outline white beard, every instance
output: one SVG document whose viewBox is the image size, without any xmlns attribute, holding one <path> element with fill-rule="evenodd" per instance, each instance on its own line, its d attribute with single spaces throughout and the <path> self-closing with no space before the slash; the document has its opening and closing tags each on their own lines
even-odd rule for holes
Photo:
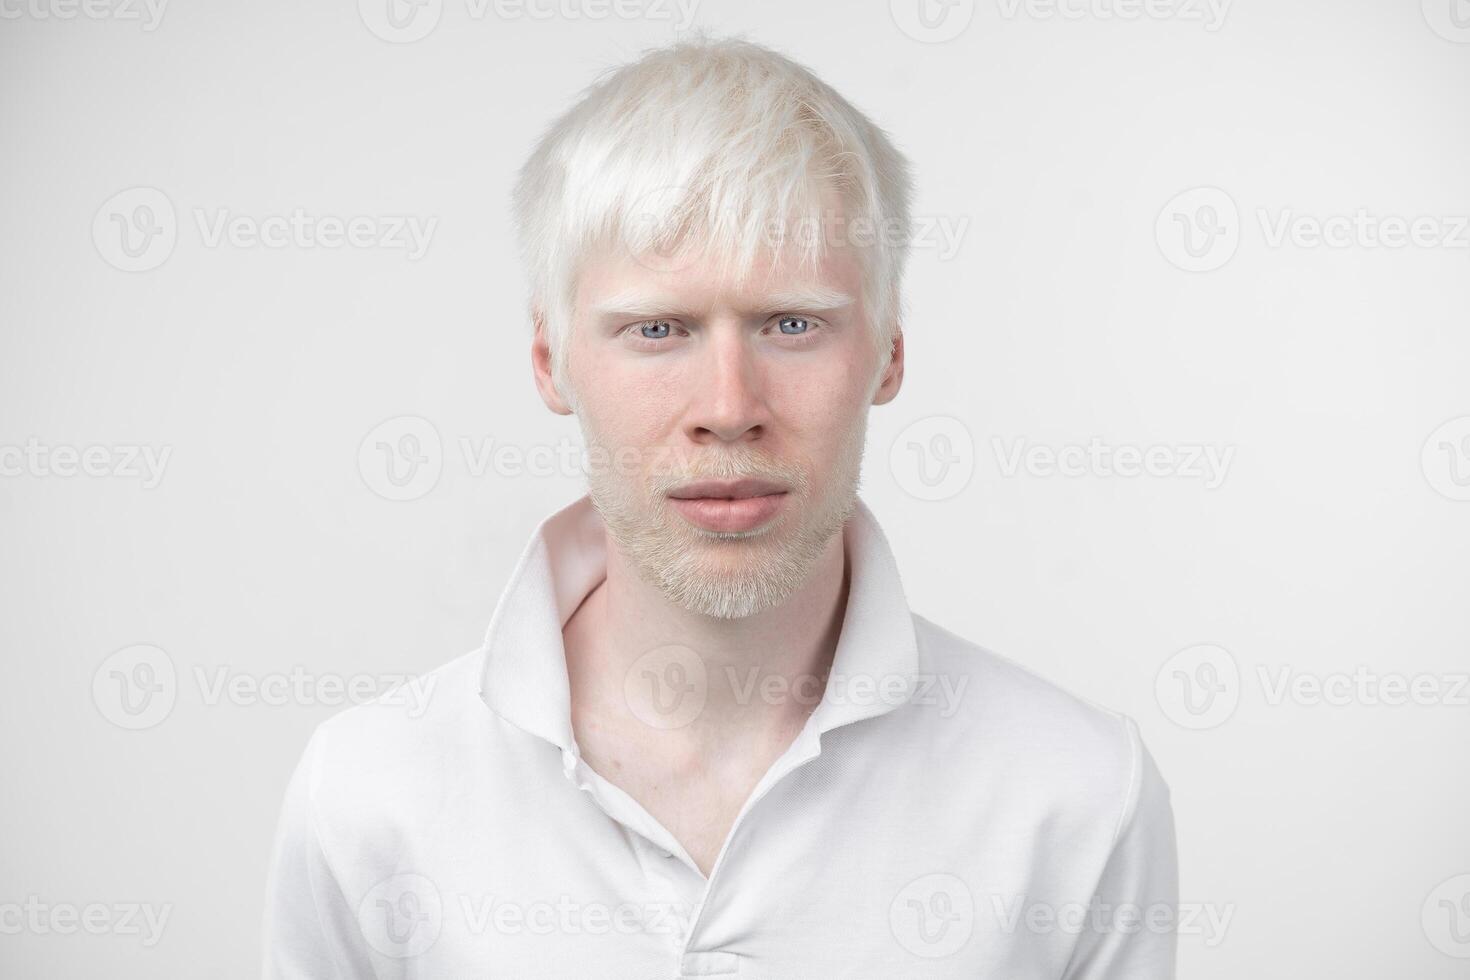
<svg viewBox="0 0 1470 980">
<path fill-rule="evenodd" d="M 688 461 L 669 454 L 675 461 L 652 472 L 624 476 L 612 466 L 594 466 L 588 472 L 589 494 L 616 547 L 643 578 L 681 608 L 719 619 L 743 618 L 781 604 L 806 583 L 812 567 L 834 534 L 841 531 L 855 509 L 866 435 L 867 412 L 861 412 L 846 434 L 833 470 L 818 481 L 803 466 L 770 458 L 766 453 L 745 447 L 689 453 Z M 789 499 L 776 523 L 752 532 L 714 532 L 690 526 L 668 504 L 667 492 L 678 485 L 700 478 L 732 479 L 761 476 L 789 486 Z M 578 414 L 589 450 L 597 447 L 601 461 L 619 458 L 599 438 L 583 412 Z"/>
</svg>

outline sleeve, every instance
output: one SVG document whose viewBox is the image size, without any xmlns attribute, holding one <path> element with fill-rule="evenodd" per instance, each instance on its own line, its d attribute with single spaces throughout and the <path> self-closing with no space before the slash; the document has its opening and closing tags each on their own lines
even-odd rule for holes
<svg viewBox="0 0 1470 980">
<path fill-rule="evenodd" d="M 1113 847 L 1096 888 L 1091 915 L 1079 938 L 1063 980 L 1174 980 L 1176 973 L 1178 882 L 1176 842 L 1169 790 L 1143 743 L 1133 720 L 1124 718 L 1132 754 L 1130 786 Z"/>
<path fill-rule="evenodd" d="M 375 974 L 359 930 L 356 913 L 346 898 L 331 869 L 322 843 L 314 808 L 317 785 L 317 757 L 322 736 L 319 728 L 309 743 L 290 780 L 281 811 L 269 870 L 263 928 L 263 977 L 267 980 L 323 980 L 330 978 L 369 978 Z"/>
</svg>

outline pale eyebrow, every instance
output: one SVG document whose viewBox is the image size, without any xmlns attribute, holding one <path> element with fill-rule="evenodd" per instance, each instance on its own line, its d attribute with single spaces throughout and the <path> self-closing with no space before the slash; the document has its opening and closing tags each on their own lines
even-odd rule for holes
<svg viewBox="0 0 1470 980">
<path fill-rule="evenodd" d="M 767 313 L 791 310 L 835 311 L 851 305 L 854 301 L 852 297 L 837 289 L 814 285 L 776 291 L 760 297 L 760 308 L 749 312 Z M 683 315 L 682 304 L 674 298 L 663 294 L 651 293 L 634 287 L 614 295 L 592 305 L 592 313 L 601 316 L 615 315 L 635 317 L 651 317 Z"/>
</svg>

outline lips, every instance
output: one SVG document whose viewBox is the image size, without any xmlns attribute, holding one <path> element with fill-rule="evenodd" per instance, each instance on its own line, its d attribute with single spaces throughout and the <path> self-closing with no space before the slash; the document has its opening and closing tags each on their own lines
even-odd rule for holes
<svg viewBox="0 0 1470 980">
<path fill-rule="evenodd" d="M 788 494 L 786 487 L 767 480 L 750 478 L 737 480 L 700 480 L 677 488 L 669 493 L 673 507 L 691 524 L 711 532 L 748 532 L 768 524 L 774 520 L 786 502 Z"/>
<path fill-rule="evenodd" d="M 713 499 L 738 500 L 777 494 L 786 493 L 786 487 L 771 481 L 753 478 L 734 480 L 701 480 L 686 484 L 671 491 L 669 496 L 675 499 L 691 500 L 696 499 Z"/>
</svg>

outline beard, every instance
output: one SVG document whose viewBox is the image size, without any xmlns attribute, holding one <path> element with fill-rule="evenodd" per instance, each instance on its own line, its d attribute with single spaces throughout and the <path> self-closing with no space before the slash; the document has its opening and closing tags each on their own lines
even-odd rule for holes
<svg viewBox="0 0 1470 980">
<path fill-rule="evenodd" d="M 738 619 L 781 605 L 807 581 L 813 566 L 833 536 L 841 531 L 855 510 L 866 435 L 866 412 L 859 412 L 844 432 L 831 472 L 815 473 L 810 465 L 784 460 L 749 444 L 663 455 L 671 462 L 634 474 L 622 473 L 617 465 L 595 465 L 588 469 L 589 495 L 614 544 L 642 578 L 681 608 L 717 619 Z M 668 503 L 669 490 L 696 479 L 736 479 L 751 477 L 773 480 L 787 488 L 787 499 L 774 522 L 751 531 L 713 532 L 688 524 Z M 619 458 L 584 413 L 577 413 L 588 446 L 601 461 Z"/>
</svg>

